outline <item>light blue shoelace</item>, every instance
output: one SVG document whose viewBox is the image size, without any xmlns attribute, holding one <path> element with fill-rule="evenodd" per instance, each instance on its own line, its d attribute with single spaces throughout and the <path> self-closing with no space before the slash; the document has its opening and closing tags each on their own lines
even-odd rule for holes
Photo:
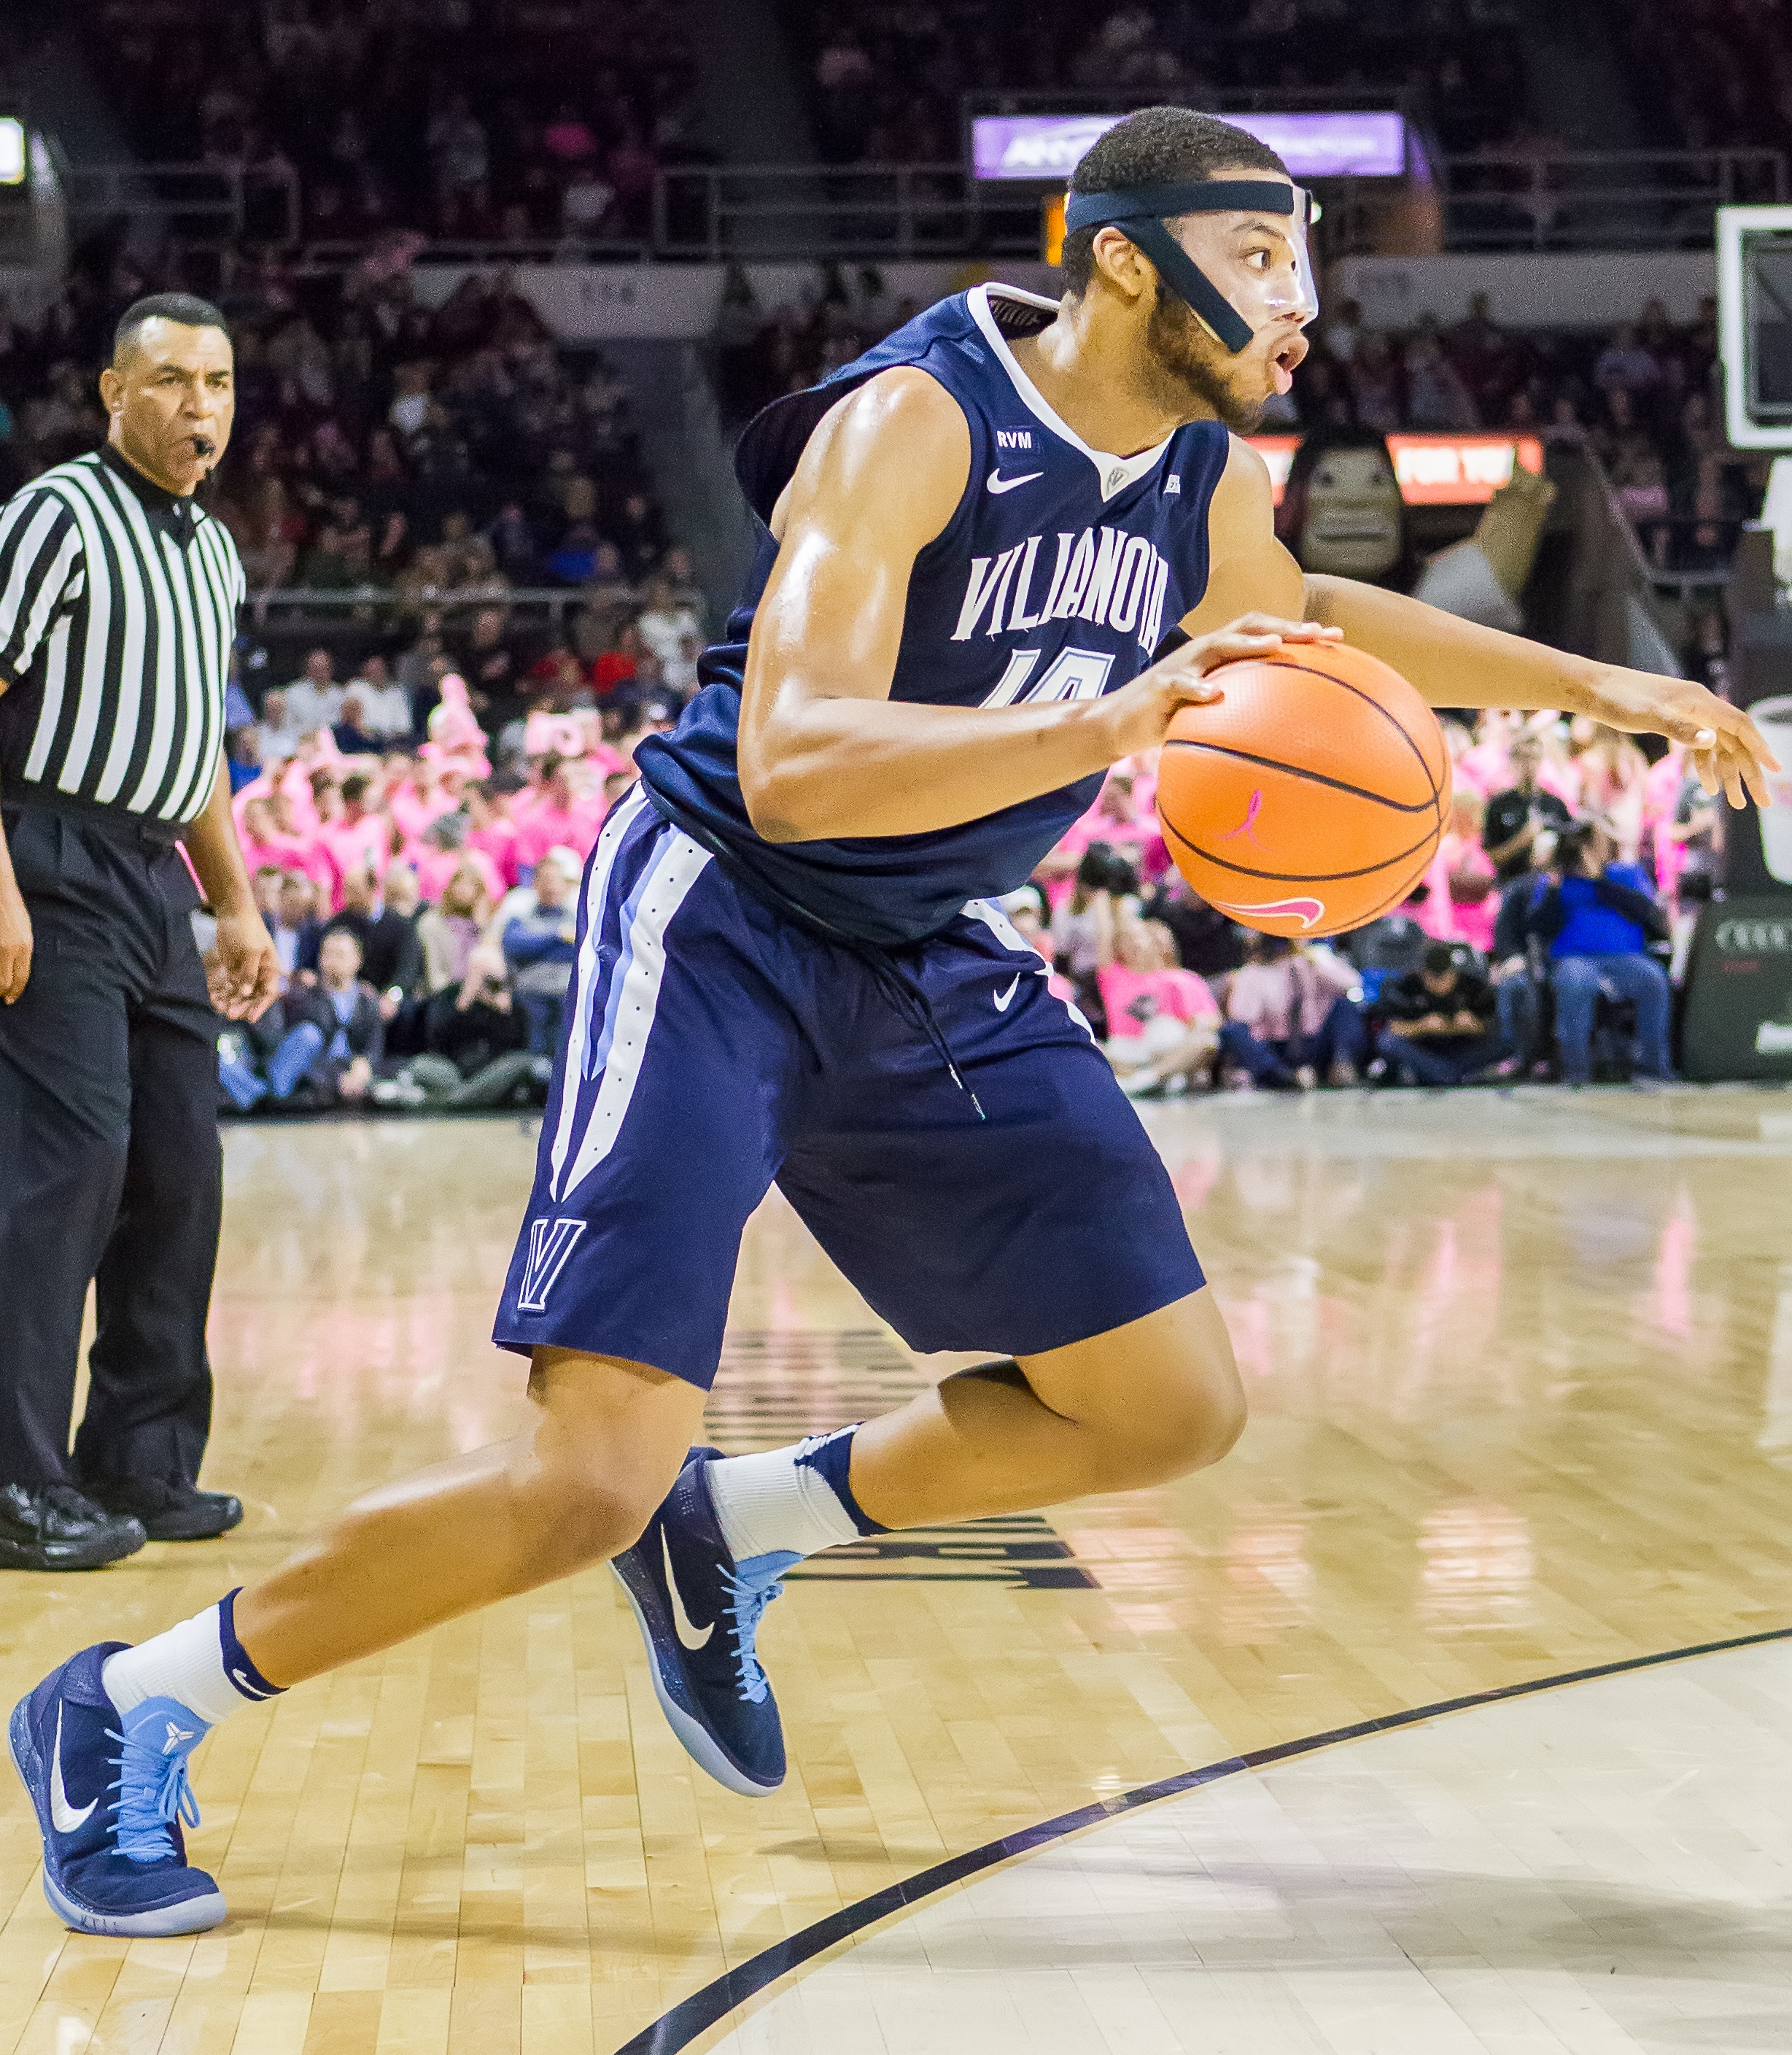
<svg viewBox="0 0 1792 2055">
<path fill-rule="evenodd" d="M 200 1814 L 187 1773 L 187 1750 L 178 1750 L 162 1755 L 108 1729 L 108 1737 L 120 1744 L 120 1776 L 109 1788 L 116 1792 L 117 1851 L 133 1862 L 145 1864 L 178 1858 L 170 1826 L 177 1819 L 190 1829 L 200 1824 Z"/>
<path fill-rule="evenodd" d="M 782 1578 L 775 1575 L 766 1580 L 743 1578 L 735 1573 L 724 1573 L 724 1583 L 730 1596 L 729 1632 L 736 1642 L 737 1693 L 746 1702 L 756 1705 L 763 1702 L 769 1690 L 768 1681 L 754 1651 L 758 1626 L 767 1606 L 783 1593 Z"/>
</svg>

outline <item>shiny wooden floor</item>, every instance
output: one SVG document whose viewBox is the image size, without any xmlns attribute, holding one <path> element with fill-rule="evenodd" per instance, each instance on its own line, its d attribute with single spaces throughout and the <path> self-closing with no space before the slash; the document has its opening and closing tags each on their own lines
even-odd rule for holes
<svg viewBox="0 0 1792 2055">
<path fill-rule="evenodd" d="M 42 1903 L 28 1805 L 10 1781 L 0 1798 L 0 2055 L 607 2055 L 700 1985 L 810 1922 L 960 1850 L 1235 1752 L 1550 1672 L 1791 1624 L 1792 1095 L 1743 1091 L 1340 1097 L 1158 1108 L 1150 1116 L 1231 1324 L 1254 1407 L 1252 1427 L 1224 1466 L 1176 1487 L 821 1560 L 768 1616 L 762 1641 L 787 1718 L 794 1769 L 776 1797 L 742 1801 L 700 1777 L 661 1725 L 628 1615 L 601 1571 L 509 1605 L 234 1718 L 201 1753 L 196 1856 L 221 1875 L 234 1917 L 197 1942 L 111 1943 L 67 1936 Z M 0 1579 L 0 1690 L 14 1697 L 76 1645 L 153 1632 L 274 1560 L 313 1519 L 372 1481 L 505 1434 L 522 1413 L 522 1366 L 489 1347 L 489 1316 L 528 1182 L 532 1136 L 490 1122 L 236 1129 L 227 1138 L 228 1219 L 212 1335 L 221 1397 L 207 1479 L 244 1494 L 246 1526 L 220 1544 L 158 1548 L 95 1576 Z M 908 1358 L 774 1197 L 750 1230 L 712 1427 L 727 1447 L 764 1446 L 888 1404 L 939 1367 Z"/>
</svg>

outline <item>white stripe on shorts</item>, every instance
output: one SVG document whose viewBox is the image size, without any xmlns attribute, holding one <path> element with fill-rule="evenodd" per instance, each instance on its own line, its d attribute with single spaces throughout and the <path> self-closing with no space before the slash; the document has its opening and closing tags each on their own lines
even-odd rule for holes
<svg viewBox="0 0 1792 2055">
<path fill-rule="evenodd" d="M 1050 977 L 1050 962 L 1030 945 L 1012 923 L 1005 910 L 993 901 L 979 899 L 967 902 L 961 910 L 963 916 L 983 922 L 1006 949 L 1034 956 L 1041 966 L 1035 975 Z M 1096 1041 L 1092 1025 L 1073 1000 L 1061 1000 L 1073 1021 Z"/>
<path fill-rule="evenodd" d="M 553 1191 L 556 1202 L 563 1202 L 606 1158 L 614 1146 L 632 1100 L 652 1028 L 666 966 L 665 939 L 668 925 L 713 857 L 682 831 L 675 830 L 656 851 L 648 871 L 636 889 L 637 909 L 612 978 L 620 977 L 614 1033 L 596 1095 L 570 1168 L 562 1177 L 557 1170 Z M 583 1081 L 569 1046 L 562 1084 L 563 1106 L 577 1103 Z"/>
<path fill-rule="evenodd" d="M 586 1047 L 592 1031 L 590 1014 L 605 920 L 605 899 L 617 850 L 625 830 L 648 804 L 639 784 L 627 793 L 604 823 L 589 872 L 585 898 L 585 930 L 571 996 L 573 1012 L 563 1075 L 561 1106 L 551 1155 L 553 1187 L 557 1190 L 561 1173 L 570 1144 Z"/>
</svg>

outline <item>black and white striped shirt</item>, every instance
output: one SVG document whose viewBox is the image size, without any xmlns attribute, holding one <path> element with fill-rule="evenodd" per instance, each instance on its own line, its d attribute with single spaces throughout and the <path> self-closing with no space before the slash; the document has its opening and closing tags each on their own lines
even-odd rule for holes
<svg viewBox="0 0 1792 2055">
<path fill-rule="evenodd" d="M 225 688 L 245 576 L 231 536 L 192 501 L 163 491 L 108 447 L 43 472 L 0 508 L 0 677 L 10 682 L 0 697 L 0 788 L 6 797 L 96 807 L 179 826 L 202 811 L 216 779 L 223 738 Z"/>
</svg>

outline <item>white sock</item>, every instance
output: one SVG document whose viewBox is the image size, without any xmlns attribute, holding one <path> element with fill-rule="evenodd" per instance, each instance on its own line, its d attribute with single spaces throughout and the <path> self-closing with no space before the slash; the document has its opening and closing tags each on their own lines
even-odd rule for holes
<svg viewBox="0 0 1792 2055">
<path fill-rule="evenodd" d="M 821 1438 L 807 1438 L 802 1443 L 761 1453 L 727 1458 L 711 1463 L 707 1474 L 724 1540 L 736 1563 L 775 1552 L 804 1556 L 862 1538 L 852 1515 L 824 1476 L 811 1465 L 798 1465 L 796 1458 Z"/>
<path fill-rule="evenodd" d="M 233 1682 L 226 1665 L 219 1605 L 216 1605 L 140 1644 L 115 1653 L 102 1665 L 102 1686 L 120 1714 L 128 1714 L 150 1698 L 171 1698 L 211 1726 L 244 1706 L 270 1694 L 245 1691 Z"/>
</svg>

